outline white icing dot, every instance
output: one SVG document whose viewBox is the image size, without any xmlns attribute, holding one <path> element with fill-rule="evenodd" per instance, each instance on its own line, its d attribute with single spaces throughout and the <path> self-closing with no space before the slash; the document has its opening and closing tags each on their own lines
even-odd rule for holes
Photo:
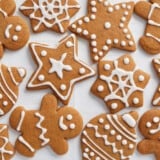
<svg viewBox="0 0 160 160">
<path fill-rule="evenodd" d="M 128 11 L 125 11 L 124 14 L 126 16 L 129 14 Z"/>
<path fill-rule="evenodd" d="M 111 130 L 110 133 L 111 135 L 115 135 L 116 131 L 115 133 L 115 130 Z"/>
<path fill-rule="evenodd" d="M 134 145 L 133 144 L 129 144 L 129 149 L 133 149 L 134 147 Z"/>
<path fill-rule="evenodd" d="M 67 90 L 65 89 L 67 88 L 65 84 L 61 84 L 60 89 L 63 91 Z"/>
<path fill-rule="evenodd" d="M 81 21 L 80 19 L 78 22 L 79 25 L 82 25 L 83 23 L 82 19 Z"/>
<path fill-rule="evenodd" d="M 104 119 L 102 118 L 100 118 L 99 121 L 99 123 L 102 123 L 100 124 L 104 123 Z"/>
<path fill-rule="evenodd" d="M 43 50 L 41 52 L 41 56 L 45 57 L 47 55 L 47 51 Z"/>
<path fill-rule="evenodd" d="M 124 2 L 122 5 L 122 8 L 126 8 L 126 4 Z"/>
<path fill-rule="evenodd" d="M 81 33 L 82 31 L 82 29 L 81 28 L 77 28 L 77 33 Z"/>
<path fill-rule="evenodd" d="M 111 23 L 109 22 L 105 22 L 105 23 L 104 27 L 105 25 L 105 29 L 107 29 L 111 28 Z"/>
<path fill-rule="evenodd" d="M 75 29 L 76 27 L 76 25 L 74 24 L 72 24 L 72 28 Z"/>
<path fill-rule="evenodd" d="M 45 77 L 45 76 L 41 74 L 41 75 L 38 76 L 38 80 L 40 81 L 44 81 Z"/>
<path fill-rule="evenodd" d="M 108 50 L 108 46 L 104 45 L 106 46 L 103 46 L 103 50 L 106 51 Z"/>
<path fill-rule="evenodd" d="M 0 99 L 4 98 L 3 97 L 2 93 L 1 95 L 0 93 Z"/>
<path fill-rule="evenodd" d="M 90 152 L 90 156 L 92 157 L 96 154 L 94 152 Z"/>
<path fill-rule="evenodd" d="M 125 16 L 124 18 L 123 16 L 121 19 L 122 22 L 125 22 L 126 20 Z"/>
<path fill-rule="evenodd" d="M 96 53 L 97 53 L 98 49 L 97 48 L 93 48 L 93 52 Z"/>
<path fill-rule="evenodd" d="M 85 74 L 86 71 L 85 68 L 81 68 L 80 67 L 79 72 L 81 75 Z"/>
<path fill-rule="evenodd" d="M 117 135 L 116 138 L 116 140 L 121 141 L 122 140 L 122 136 L 121 135 Z"/>
<path fill-rule="evenodd" d="M 7 106 L 8 104 L 8 102 L 7 101 L 3 101 L 3 106 Z"/>
<path fill-rule="evenodd" d="M 95 47 L 96 45 L 97 47 L 97 42 L 96 41 L 92 41 L 91 44 L 91 46 Z"/>
<path fill-rule="evenodd" d="M 127 9 L 129 9 L 130 11 L 131 7 L 130 4 L 129 6 L 128 4 Z"/>
<path fill-rule="evenodd" d="M 73 116 L 70 114 L 67 115 L 67 120 L 70 120 L 68 121 L 72 120 Z"/>
<path fill-rule="evenodd" d="M 125 41 L 121 41 L 121 46 L 126 46 L 126 42 Z"/>
<path fill-rule="evenodd" d="M 147 128 L 150 128 L 152 126 L 151 122 L 147 122 L 146 125 Z"/>
<path fill-rule="evenodd" d="M 112 44 L 112 40 L 111 39 L 107 39 L 106 42 L 107 46 L 108 45 Z"/>
<path fill-rule="evenodd" d="M 114 39 L 114 44 L 118 44 L 119 40 L 118 39 Z"/>
<path fill-rule="evenodd" d="M 101 51 L 99 51 L 98 54 L 99 56 L 103 56 L 103 52 Z"/>
<path fill-rule="evenodd" d="M 160 119 L 159 117 L 154 117 L 153 120 L 154 123 L 159 123 Z"/>
<path fill-rule="evenodd" d="M 88 23 L 90 21 L 89 17 L 84 17 L 84 21 Z"/>
<path fill-rule="evenodd" d="M 18 41 L 18 37 L 19 36 L 15 35 L 12 37 L 13 41 Z"/>
<path fill-rule="evenodd" d="M 133 104 L 139 104 L 139 98 L 134 98 L 133 100 Z"/>
<path fill-rule="evenodd" d="M 84 30 L 83 33 L 83 35 L 88 35 L 90 33 L 86 30 Z"/>
<path fill-rule="evenodd" d="M 117 103 L 112 103 L 111 106 L 112 109 L 117 109 L 118 105 Z"/>
<path fill-rule="evenodd" d="M 107 123 L 104 127 L 105 130 L 109 130 L 110 129 L 110 125 L 108 124 Z"/>
<path fill-rule="evenodd" d="M 105 1 L 104 4 L 104 6 L 108 6 L 109 5 L 108 1 Z"/>
<path fill-rule="evenodd" d="M 91 37 L 92 40 L 96 39 L 96 34 L 92 34 Z"/>
<path fill-rule="evenodd" d="M 100 157 L 96 157 L 96 159 L 94 160 L 101 160 L 101 158 Z"/>
<path fill-rule="evenodd" d="M 72 129 L 72 130 L 76 128 L 74 127 L 76 127 L 74 123 L 72 123 L 71 125 L 70 123 L 70 127 L 69 125 L 70 129 Z"/>
<path fill-rule="evenodd" d="M 91 9 L 93 13 L 97 12 L 97 8 L 96 7 L 92 7 L 92 9 Z"/>
<path fill-rule="evenodd" d="M 127 33 L 128 31 L 127 27 L 126 29 L 125 27 L 123 30 L 124 33 Z"/>
<path fill-rule="evenodd" d="M 126 57 L 126 59 L 125 57 L 123 61 L 125 65 L 128 65 L 130 63 L 130 59 Z"/>
<path fill-rule="evenodd" d="M 99 59 L 98 55 L 97 57 L 96 55 L 94 58 L 95 61 L 98 61 Z"/>
<path fill-rule="evenodd" d="M 103 92 L 104 91 L 104 87 L 101 85 L 99 85 L 97 89 L 99 93 L 100 92 Z"/>
<path fill-rule="evenodd" d="M 127 145 L 127 140 L 122 140 L 122 145 Z"/>
<path fill-rule="evenodd" d="M 18 33 L 19 32 L 22 30 L 22 26 L 18 25 L 17 25 L 15 29 Z"/>
<path fill-rule="evenodd" d="M 110 70 L 111 67 L 110 64 L 106 64 L 105 63 L 104 68 L 106 71 Z"/>
<path fill-rule="evenodd" d="M 69 40 L 66 44 L 67 47 L 69 48 L 74 46 L 72 42 L 70 41 Z"/>
<path fill-rule="evenodd" d="M 122 28 L 124 27 L 124 24 L 122 23 L 120 23 L 119 27 Z"/>
<path fill-rule="evenodd" d="M 110 13 L 113 12 L 114 9 L 111 7 L 109 7 L 108 9 L 108 13 L 109 11 Z"/>
<path fill-rule="evenodd" d="M 85 152 L 89 152 L 89 148 L 85 148 Z"/>
<path fill-rule="evenodd" d="M 133 46 L 134 44 L 134 42 L 133 41 L 129 41 L 129 46 Z"/>
<path fill-rule="evenodd" d="M 96 4 L 96 1 L 91 1 L 90 5 L 91 4 L 93 6 L 97 5 Z"/>
<path fill-rule="evenodd" d="M 118 6 L 117 4 L 115 7 L 116 10 L 119 10 L 120 8 L 119 4 Z"/>
<path fill-rule="evenodd" d="M 90 16 L 91 20 L 95 20 L 96 16 L 93 14 Z"/>
<path fill-rule="evenodd" d="M 131 35 L 129 34 L 127 34 L 126 37 L 127 39 L 131 39 Z"/>
<path fill-rule="evenodd" d="M 138 78 L 139 81 L 142 82 L 146 79 L 145 78 L 143 75 L 140 75 Z"/>
</svg>

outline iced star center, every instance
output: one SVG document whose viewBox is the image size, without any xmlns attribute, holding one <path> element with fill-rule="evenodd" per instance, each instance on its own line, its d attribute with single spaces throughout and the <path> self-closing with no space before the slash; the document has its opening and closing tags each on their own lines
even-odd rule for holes
<svg viewBox="0 0 160 160">
<path fill-rule="evenodd" d="M 49 71 L 50 75 L 51 74 L 55 72 L 60 79 L 63 79 L 63 70 L 70 71 L 72 71 L 72 67 L 69 65 L 65 65 L 63 62 L 65 59 L 67 55 L 67 53 L 64 53 L 61 57 L 61 59 L 59 60 L 57 60 L 53 58 L 49 58 L 49 60 L 52 66 L 51 67 Z"/>
</svg>

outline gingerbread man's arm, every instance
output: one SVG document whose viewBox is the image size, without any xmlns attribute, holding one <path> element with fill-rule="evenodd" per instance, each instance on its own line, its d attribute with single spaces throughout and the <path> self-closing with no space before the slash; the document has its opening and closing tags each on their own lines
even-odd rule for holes
<svg viewBox="0 0 160 160">
<path fill-rule="evenodd" d="M 149 2 L 141 1 L 137 3 L 136 2 L 135 9 L 135 13 L 142 17 L 143 18 L 147 20 L 148 18 L 151 7 L 151 4 Z"/>
<path fill-rule="evenodd" d="M 143 154 L 155 154 L 156 158 L 156 160 L 160 160 L 160 142 L 157 140 L 149 140 L 145 139 L 140 142 L 139 143 L 137 147 L 138 147 L 138 151 Z"/>
</svg>

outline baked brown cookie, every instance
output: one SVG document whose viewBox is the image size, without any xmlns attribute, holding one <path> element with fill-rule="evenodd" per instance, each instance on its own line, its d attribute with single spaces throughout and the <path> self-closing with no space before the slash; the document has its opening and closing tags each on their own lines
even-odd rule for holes
<svg viewBox="0 0 160 160">
<path fill-rule="evenodd" d="M 136 65 L 132 57 L 131 56 L 126 54 L 122 56 L 116 60 L 112 61 L 106 60 L 108 61 L 100 61 L 98 65 L 98 70 L 99 74 L 97 79 L 93 85 L 91 89 L 91 92 L 95 95 L 103 99 L 106 105 L 109 109 L 111 113 L 115 113 L 119 111 L 124 108 L 131 107 L 139 107 L 143 106 L 143 93 L 144 89 L 148 83 L 150 76 L 146 73 L 143 71 L 139 69 L 137 69 Z"/>
<path fill-rule="evenodd" d="M 70 30 L 80 36 L 88 40 L 89 41 L 91 57 L 92 58 L 94 62 L 96 62 L 103 58 L 109 51 L 112 48 L 118 48 L 124 50 L 130 51 L 134 51 L 136 50 L 136 46 L 132 35 L 129 28 L 128 29 L 128 24 L 131 18 L 133 12 L 134 4 L 133 2 L 124 3 L 120 3 L 113 5 L 111 5 L 108 1 L 104 0 L 88 0 L 88 14 L 85 16 L 79 19 L 70 26 Z"/>
<path fill-rule="evenodd" d="M 102 160 L 100 159 L 107 160 L 126 160 L 130 159 L 132 154 L 133 154 L 136 147 L 136 135 L 135 128 L 137 121 L 138 117 L 138 113 L 136 112 L 131 112 L 123 115 L 119 115 L 113 114 L 115 115 L 107 114 L 102 114 L 90 120 L 84 129 L 82 133 L 81 140 L 81 144 L 83 160 Z"/>
<path fill-rule="evenodd" d="M 66 32 L 67 29 L 70 23 L 70 19 L 79 11 L 80 7 L 79 2 L 78 4 L 77 0 L 25 0 L 25 1 L 20 8 L 20 10 L 22 13 L 30 18 L 33 31 L 36 32 L 40 32 L 44 31 L 48 29 L 58 32 L 62 33 Z"/>
<path fill-rule="evenodd" d="M 0 59 L 3 55 L 3 47 L 4 47 L 11 50 L 16 50 L 22 48 L 27 42 L 29 38 L 30 32 L 29 34 L 29 29 L 26 23 L 23 19 L 18 16 L 12 16 L 16 7 L 15 4 L 16 3 L 12 0 L 1 0 L 0 3 Z"/>
<path fill-rule="evenodd" d="M 147 20 L 147 23 L 144 35 L 140 39 L 140 44 L 144 50 L 148 53 L 152 54 L 156 54 L 160 53 L 160 21 L 159 17 L 160 13 L 160 0 L 150 0 L 150 2 L 144 1 L 139 1 L 135 6 L 135 11 L 138 15 Z"/>
<path fill-rule="evenodd" d="M 58 154 L 65 154 L 68 150 L 68 145 L 67 140 L 75 137 L 81 132 L 83 124 L 82 118 L 78 112 L 74 108 L 66 106 L 62 107 L 57 107 L 57 102 L 56 98 L 52 95 L 48 94 L 43 97 L 40 110 L 32 110 L 28 111 L 26 110 L 22 107 L 17 107 L 13 112 L 10 117 L 10 123 L 11 127 L 21 133 L 16 142 L 15 147 L 18 152 L 25 156 L 30 157 L 34 156 L 35 152 L 41 148 L 47 145 L 49 145 L 52 149 L 54 151 Z"/>
<path fill-rule="evenodd" d="M 138 147 L 138 151 L 143 154 L 153 154 L 155 155 L 157 160 L 159 160 L 160 158 L 160 125 L 160 110 L 158 109 L 153 109 L 148 111 L 141 117 L 141 118 L 139 122 L 139 128 L 142 134 L 145 138 L 145 139 L 140 142 L 139 141 Z"/>
<path fill-rule="evenodd" d="M 94 70 L 80 60 L 77 56 L 77 40 L 75 34 L 70 34 L 72 35 L 65 37 L 62 41 L 61 39 L 60 44 L 54 47 L 46 45 L 34 43 L 31 43 L 30 46 L 33 58 L 38 65 L 38 67 L 36 71 L 32 76 L 27 86 L 28 89 L 41 89 L 50 87 L 61 101 L 65 104 L 67 104 L 68 103 L 71 96 L 74 84 L 79 81 L 83 80 L 92 76 L 95 74 Z"/>
</svg>

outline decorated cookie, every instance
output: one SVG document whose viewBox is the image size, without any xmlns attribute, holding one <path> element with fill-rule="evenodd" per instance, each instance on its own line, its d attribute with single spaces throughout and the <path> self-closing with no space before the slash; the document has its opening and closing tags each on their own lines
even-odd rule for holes
<svg viewBox="0 0 160 160">
<path fill-rule="evenodd" d="M 74 23 L 70 26 L 70 30 L 80 36 L 87 39 L 89 41 L 90 47 L 90 51 L 92 59 L 96 62 L 105 56 L 111 48 L 118 48 L 124 50 L 131 51 L 135 51 L 136 48 L 133 36 L 132 35 L 128 26 L 133 10 L 134 4 L 133 2 L 125 3 L 121 3 L 114 5 L 110 4 L 107 0 L 88 0 L 88 14 L 85 16 L 79 19 Z"/>
<path fill-rule="evenodd" d="M 58 154 L 63 154 L 67 152 L 68 150 L 68 145 L 67 140 L 75 137 L 81 132 L 83 123 L 82 118 L 78 112 L 74 108 L 66 106 L 62 107 L 57 107 L 57 102 L 56 98 L 52 95 L 48 94 L 48 95 L 44 96 L 41 103 L 41 107 L 40 110 L 34 110 L 28 111 L 21 107 L 16 108 L 11 115 L 10 120 L 11 127 L 21 133 L 16 142 L 15 147 L 18 152 L 25 156 L 31 157 L 35 155 L 36 150 L 37 150 L 47 145 L 49 145 L 52 149 L 54 151 Z"/>
<path fill-rule="evenodd" d="M 136 65 L 133 59 L 130 55 L 124 55 L 122 56 L 116 60 L 112 61 L 100 61 L 98 65 L 99 75 L 97 79 L 93 85 L 91 89 L 92 93 L 99 97 L 103 99 L 110 111 L 113 113 L 117 112 L 124 108 L 129 107 L 139 107 L 143 105 L 143 93 L 144 89 L 148 83 L 150 76 L 146 73 L 139 69 L 137 69 Z"/>
<path fill-rule="evenodd" d="M 15 152 L 14 148 L 10 142 L 9 141 L 8 129 L 7 125 L 1 124 L 0 125 L 0 159 L 3 160 L 10 160 L 13 156 Z"/>
<path fill-rule="evenodd" d="M 58 32 L 62 33 L 66 32 L 67 29 L 70 23 L 70 19 L 77 13 L 80 8 L 80 6 L 77 0 L 26 0 L 22 5 L 20 8 L 21 12 L 25 15 L 29 17 L 31 21 L 32 28 L 34 32 L 40 32 L 44 31 L 48 29 Z"/>
<path fill-rule="evenodd" d="M 148 53 L 152 54 L 156 54 L 160 53 L 160 21 L 159 17 L 160 11 L 160 0 L 150 0 L 150 2 L 142 1 L 138 2 L 135 6 L 135 11 L 138 15 L 147 20 L 147 24 L 144 36 L 140 38 L 140 44 L 144 50 Z"/>
<path fill-rule="evenodd" d="M 4 56 L 3 55 L 3 47 L 4 47 L 11 50 L 16 50 L 22 48 L 27 42 L 29 38 L 29 30 L 27 26 L 27 25 L 23 19 L 17 16 L 12 16 L 12 15 L 14 11 L 16 6 L 15 7 L 15 2 L 12 0 L 1 0 L 0 3 L 0 57 Z"/>
<path fill-rule="evenodd" d="M 33 43 L 29 44 L 32 52 L 33 58 L 38 65 L 38 69 L 36 71 L 32 76 L 27 86 L 28 88 L 33 89 L 40 89 L 50 87 L 61 101 L 66 104 L 67 104 L 70 98 L 72 91 L 74 83 L 75 83 L 82 80 L 92 76 L 95 74 L 94 70 L 89 67 L 80 60 L 77 56 L 77 40 L 74 34 L 68 36 L 62 40 L 61 40 L 59 45 L 54 47 L 49 46 L 41 44 Z"/>
<path fill-rule="evenodd" d="M 153 154 L 155 155 L 157 160 L 159 160 L 160 158 L 160 110 L 158 109 L 154 109 L 147 111 L 141 118 L 139 122 L 139 128 L 142 134 L 145 138 L 145 139 L 140 142 L 139 141 L 138 148 L 139 152 L 143 154 Z"/>
<path fill-rule="evenodd" d="M 24 78 L 26 74 L 26 72 L 24 68 L 8 67 L 4 65 L 0 65 L 0 116 L 2 116 L 8 112 L 13 106 L 16 102 L 18 97 L 18 87 L 21 82 Z"/>
<path fill-rule="evenodd" d="M 100 159 L 107 160 L 126 160 L 130 159 L 131 155 L 133 154 L 136 147 L 136 138 L 135 127 L 137 122 L 138 116 L 137 112 L 131 112 L 125 114 L 121 116 L 120 115 L 102 114 L 94 118 L 87 124 L 82 133 L 81 140 L 81 144 L 83 160 L 102 160 Z"/>
</svg>

